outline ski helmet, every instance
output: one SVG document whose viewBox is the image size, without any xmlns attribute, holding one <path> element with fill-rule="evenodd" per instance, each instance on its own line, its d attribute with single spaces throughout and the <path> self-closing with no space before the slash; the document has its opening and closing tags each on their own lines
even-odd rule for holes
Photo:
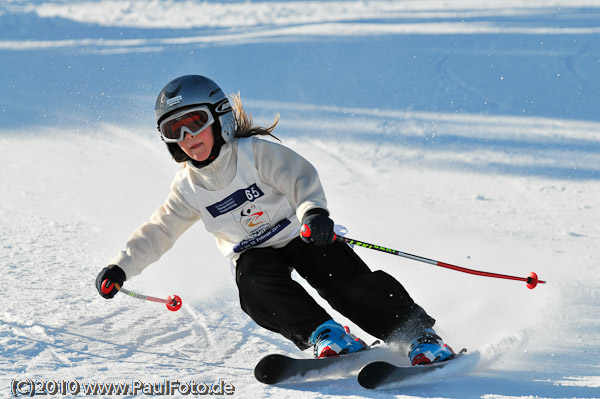
<svg viewBox="0 0 600 399">
<path fill-rule="evenodd" d="M 222 144 L 232 142 L 235 132 L 235 119 L 231 105 L 227 97 L 222 90 L 212 79 L 199 75 L 185 75 L 172 80 L 162 89 L 157 98 L 155 108 L 155 115 L 158 128 L 163 119 L 176 112 L 183 111 L 187 108 L 191 108 L 201 105 L 206 105 L 212 114 L 214 121 L 212 128 L 215 141 L 214 151 L 217 156 Z M 176 143 L 166 143 L 174 159 L 178 162 L 183 162 L 190 159 Z"/>
</svg>

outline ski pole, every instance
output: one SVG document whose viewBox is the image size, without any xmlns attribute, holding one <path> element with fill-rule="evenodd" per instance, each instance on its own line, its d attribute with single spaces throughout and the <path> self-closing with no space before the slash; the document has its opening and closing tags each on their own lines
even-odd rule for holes
<svg viewBox="0 0 600 399">
<path fill-rule="evenodd" d="M 108 279 L 103 281 L 101 288 L 102 292 L 106 294 L 113 290 L 113 285 L 119 291 L 123 293 L 132 297 L 153 302 L 164 303 L 170 311 L 176 311 L 180 309 L 182 305 L 182 299 L 177 295 L 170 296 L 166 299 L 158 298 L 141 294 L 136 293 L 132 291 L 126 289 Z"/>
<path fill-rule="evenodd" d="M 535 288 L 538 284 L 545 284 L 547 281 L 538 280 L 537 274 L 533 272 L 529 273 L 526 277 L 519 277 L 488 272 L 475 270 L 453 265 L 443 262 L 422 257 L 410 254 L 381 246 L 367 243 L 346 237 L 336 236 L 335 241 L 342 242 L 352 245 L 375 250 L 394 255 L 434 265 L 465 273 L 482 276 L 496 278 L 511 280 L 522 281 L 526 282 L 527 288 L 531 289 Z"/>
</svg>

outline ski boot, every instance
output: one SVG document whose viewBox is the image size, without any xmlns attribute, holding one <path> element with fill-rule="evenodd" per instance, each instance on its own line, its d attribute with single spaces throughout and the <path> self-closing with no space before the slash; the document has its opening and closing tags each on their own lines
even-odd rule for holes
<svg viewBox="0 0 600 399">
<path fill-rule="evenodd" d="M 361 351 L 367 348 L 365 342 L 351 334 L 348 327 L 343 327 L 332 319 L 320 325 L 311 335 L 310 341 L 314 346 L 314 354 L 315 358 L 330 357 Z"/>
<path fill-rule="evenodd" d="M 413 366 L 427 364 L 442 362 L 450 359 L 455 356 L 455 352 L 447 345 L 443 341 L 434 331 L 434 330 L 430 328 L 423 331 L 420 336 L 414 339 L 409 345 L 409 351 L 408 355 Z"/>
</svg>

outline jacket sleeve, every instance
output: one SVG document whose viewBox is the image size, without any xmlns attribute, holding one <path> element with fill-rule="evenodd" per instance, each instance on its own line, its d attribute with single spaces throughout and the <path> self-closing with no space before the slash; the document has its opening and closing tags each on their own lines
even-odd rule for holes
<svg viewBox="0 0 600 399">
<path fill-rule="evenodd" d="M 151 216 L 149 221 L 141 225 L 129 238 L 124 251 L 120 251 L 119 255 L 110 262 L 119 266 L 125 271 L 127 279 L 141 273 L 147 266 L 156 261 L 168 250 L 172 247 L 177 239 L 190 227 L 201 218 L 201 214 L 190 206 L 173 185 L 171 191 L 164 203 Z"/>
<path fill-rule="evenodd" d="M 254 138 L 253 146 L 256 166 L 261 179 L 272 186 L 277 191 L 287 197 L 291 205 L 296 211 L 297 219 L 301 221 L 306 212 L 315 208 L 321 208 L 327 210 L 327 203 L 324 191 L 317 172 L 313 165 L 294 151 L 282 145 L 263 139 Z"/>
</svg>

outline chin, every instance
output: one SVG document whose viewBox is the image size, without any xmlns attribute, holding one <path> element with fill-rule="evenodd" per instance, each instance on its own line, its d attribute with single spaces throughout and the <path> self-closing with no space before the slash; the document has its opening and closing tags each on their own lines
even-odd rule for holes
<svg viewBox="0 0 600 399">
<path fill-rule="evenodd" d="M 203 162 L 206 161 L 209 157 L 208 155 L 203 157 L 197 156 L 192 156 L 191 158 L 199 162 Z"/>
</svg>

